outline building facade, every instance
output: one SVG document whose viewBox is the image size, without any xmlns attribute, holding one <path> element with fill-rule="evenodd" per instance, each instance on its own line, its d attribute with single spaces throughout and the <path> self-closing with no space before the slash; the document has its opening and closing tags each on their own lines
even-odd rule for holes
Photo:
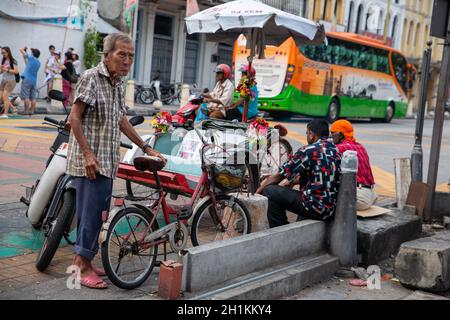
<svg viewBox="0 0 450 320">
<path fill-rule="evenodd" d="M 408 58 L 409 62 L 415 65 L 418 72 L 418 76 L 415 82 L 414 92 L 417 94 L 413 97 L 411 109 L 417 110 L 419 101 L 420 73 L 421 75 L 423 53 L 429 40 L 433 41 L 432 50 L 433 48 L 432 60 L 427 91 L 427 106 L 429 111 L 435 108 L 437 97 L 437 93 L 443 49 L 442 44 L 444 40 L 434 38 L 430 36 L 430 30 L 433 7 L 433 1 L 421 0 L 406 0 L 405 9 L 405 16 L 403 22 L 404 30 L 402 40 L 402 50 Z"/>
<path fill-rule="evenodd" d="M 345 16 L 344 23 L 346 32 L 356 33 L 384 41 L 388 44 L 397 49 L 401 50 L 401 45 L 403 29 L 402 21 L 404 20 L 405 12 L 405 0 L 373 0 L 369 1 L 363 0 L 347 0 L 345 6 Z"/>
<path fill-rule="evenodd" d="M 205 36 L 200 34 L 188 35 L 185 30 L 186 0 L 140 0 L 136 30 L 136 56 L 134 70 L 134 77 L 137 83 L 146 84 L 150 83 L 155 73 L 159 70 L 163 83 L 177 83 L 196 84 L 202 88 L 212 88 L 215 84 L 215 77 L 214 70 L 217 64 L 224 63 L 231 65 L 233 48 L 226 44 L 206 41 Z M 310 0 L 260 0 L 262 2 L 290 13 L 310 18 L 311 6 L 315 2 Z M 226 0 L 198 0 L 200 10 L 226 2 Z"/>
</svg>

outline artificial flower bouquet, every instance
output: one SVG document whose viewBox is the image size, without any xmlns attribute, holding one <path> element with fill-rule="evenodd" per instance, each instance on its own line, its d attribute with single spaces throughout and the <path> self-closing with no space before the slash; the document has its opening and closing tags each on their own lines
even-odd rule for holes
<svg viewBox="0 0 450 320">
<path fill-rule="evenodd" d="M 236 90 L 239 93 L 240 97 L 245 99 L 248 101 L 252 100 L 252 102 L 255 98 L 256 93 L 250 89 L 257 84 L 254 78 L 255 77 L 242 77 L 240 80 Z"/>
<path fill-rule="evenodd" d="M 165 111 L 163 111 L 158 113 L 153 117 L 151 121 L 151 125 L 155 130 L 155 132 L 167 133 L 169 130 L 171 126 L 172 120 L 171 114 Z"/>
<path fill-rule="evenodd" d="M 267 146 L 267 141 L 269 129 L 269 125 L 267 121 L 260 117 L 258 117 L 251 123 L 248 129 L 248 140 L 250 145 L 252 146 L 258 144 L 260 149 L 261 146 Z"/>
</svg>

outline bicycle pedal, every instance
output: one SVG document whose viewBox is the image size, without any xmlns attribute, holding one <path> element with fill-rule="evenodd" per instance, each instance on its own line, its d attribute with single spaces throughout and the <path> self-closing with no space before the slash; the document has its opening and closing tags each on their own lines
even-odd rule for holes
<svg viewBox="0 0 450 320">
<path fill-rule="evenodd" d="M 180 210 L 178 214 L 178 220 L 185 220 L 189 219 L 192 215 L 192 210 L 191 208 L 185 207 Z"/>
</svg>

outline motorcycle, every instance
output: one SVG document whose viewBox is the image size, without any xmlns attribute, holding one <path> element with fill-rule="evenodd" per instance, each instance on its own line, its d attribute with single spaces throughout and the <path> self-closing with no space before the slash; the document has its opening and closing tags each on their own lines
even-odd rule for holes
<svg viewBox="0 0 450 320">
<path fill-rule="evenodd" d="M 141 86 L 136 96 L 136 100 L 144 104 L 152 104 L 156 100 L 160 100 L 164 105 L 169 105 L 176 100 L 180 103 L 181 87 L 181 83 L 174 83 L 167 85 L 161 84 L 159 80 L 153 80 L 149 86 Z"/>
<path fill-rule="evenodd" d="M 190 121 L 194 122 L 196 115 L 197 110 L 198 110 L 203 102 L 203 96 L 199 94 L 194 94 L 196 95 L 191 95 L 189 99 L 187 104 L 179 109 L 172 117 L 173 122 L 181 125 L 186 123 Z"/>
<path fill-rule="evenodd" d="M 68 110 L 64 107 L 66 111 L 66 116 L 65 120 L 59 121 L 49 117 L 44 118 L 44 124 L 57 128 L 58 134 L 50 148 L 51 154 L 48 159 L 44 170 L 41 176 L 36 181 L 32 187 L 25 187 L 26 195 L 19 200 L 28 206 L 26 213 L 28 219 L 33 227 L 38 230 L 42 230 L 44 235 L 44 241 L 36 260 L 36 268 L 41 272 L 45 270 L 50 263 L 63 237 L 69 244 L 73 244 L 69 238 L 69 233 L 76 227 L 76 215 L 75 211 L 76 199 L 76 192 L 73 182 L 73 178 L 66 174 L 66 167 L 70 130 L 70 126 L 67 122 L 68 116 Z M 66 98 L 61 91 L 51 90 L 49 93 L 49 97 L 62 103 Z M 134 126 L 143 123 L 144 119 L 141 115 L 130 119 L 130 123 Z M 121 143 L 121 146 L 131 149 L 131 145 Z"/>
</svg>

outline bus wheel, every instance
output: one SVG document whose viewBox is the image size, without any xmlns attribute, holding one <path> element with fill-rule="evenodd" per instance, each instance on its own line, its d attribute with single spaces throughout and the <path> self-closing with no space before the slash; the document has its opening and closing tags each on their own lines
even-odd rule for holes
<svg viewBox="0 0 450 320">
<path fill-rule="evenodd" d="M 394 116 L 395 110 L 395 108 L 392 102 L 391 102 L 386 109 L 386 114 L 384 119 L 383 122 L 388 123 L 390 123 L 392 120 Z"/>
<path fill-rule="evenodd" d="M 339 101 L 335 98 L 333 98 L 328 108 L 328 111 L 326 119 L 331 123 L 335 122 L 339 117 L 339 112 L 340 108 Z"/>
</svg>

